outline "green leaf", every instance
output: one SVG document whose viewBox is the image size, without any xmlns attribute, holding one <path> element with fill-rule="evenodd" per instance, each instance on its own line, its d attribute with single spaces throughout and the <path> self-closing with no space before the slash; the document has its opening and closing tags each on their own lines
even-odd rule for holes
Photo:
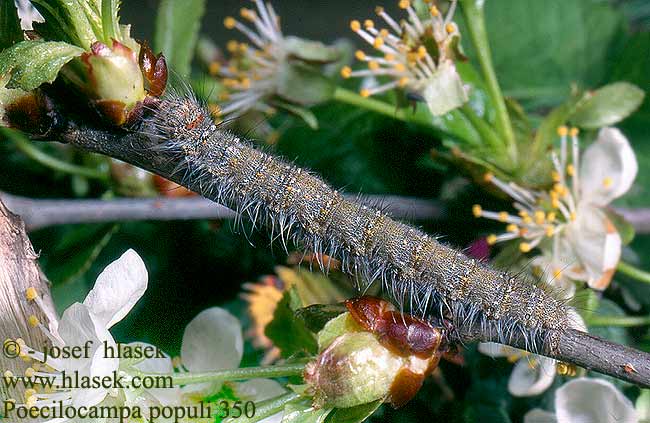
<svg viewBox="0 0 650 423">
<path fill-rule="evenodd" d="M 307 399 L 299 402 L 292 402 L 286 405 L 284 409 L 284 413 L 282 419 L 282 423 L 320 423 L 324 422 L 326 417 L 333 410 L 330 408 L 315 409 Z"/>
<path fill-rule="evenodd" d="M 274 101 L 273 104 L 283 109 L 284 109 L 302 119 L 311 129 L 316 130 L 318 129 L 318 121 L 316 117 L 312 111 L 304 107 L 298 106 L 285 102 L 278 101 Z"/>
<path fill-rule="evenodd" d="M 644 91 L 632 84 L 625 82 L 619 82 L 607 85 L 597 90 L 593 93 L 587 93 L 581 101 L 577 104 L 574 112 L 569 118 L 572 123 L 579 127 L 587 129 L 596 129 L 615 124 L 626 118 L 637 109 L 643 101 L 645 95 Z"/>
<path fill-rule="evenodd" d="M 119 18 L 118 16 L 120 4 L 120 0 L 101 0 L 101 11 L 102 27 L 104 35 L 104 40 L 107 41 L 111 39 L 120 40 L 121 31 L 119 25 Z"/>
<path fill-rule="evenodd" d="M 24 39 L 16 7 L 13 1 L 5 0 L 0 5 L 0 51 L 13 45 L 23 40 Z"/>
<path fill-rule="evenodd" d="M 336 409 L 331 413 L 329 415 L 325 421 L 327 423 L 359 423 L 363 422 L 371 416 L 382 404 L 381 399 L 373 402 L 353 407 L 340 409 Z"/>
<path fill-rule="evenodd" d="M 187 0 L 183 1 L 171 0 L 161 0 L 156 21 L 154 39 L 154 51 L 163 53 L 169 66 L 182 76 L 188 76 L 190 72 L 190 66 L 198 36 L 200 25 L 205 9 L 205 0 Z"/>
<path fill-rule="evenodd" d="M 590 327 L 588 331 L 592 334 L 611 341 L 624 345 L 631 345 L 631 340 L 625 328 L 609 326 L 598 326 L 594 327 Z M 615 302 L 605 298 L 601 300 L 598 308 L 594 314 L 600 316 L 625 316 L 625 313 Z"/>
<path fill-rule="evenodd" d="M 60 69 L 71 60 L 83 53 L 82 49 L 64 42 L 24 41 L 0 52 L 0 76 L 11 75 L 6 88 L 18 88 L 28 91 L 32 90 L 47 82 L 51 83 L 55 80 Z"/>
<path fill-rule="evenodd" d="M 302 308 L 296 311 L 296 316 L 304 322 L 306 327 L 311 331 L 315 333 L 319 332 L 329 321 L 347 311 L 344 305 L 340 304 L 317 304 Z"/>
<path fill-rule="evenodd" d="M 99 1 L 75 0 L 32 0 L 33 4 L 46 21 L 42 23 L 34 23 L 34 29 L 47 41 L 63 41 L 80 47 L 88 51 L 92 43 L 98 40 L 102 40 L 103 36 Z"/>
<path fill-rule="evenodd" d="M 328 100 L 332 98 L 336 85 L 332 80 L 323 75 L 321 71 L 311 66 L 297 62 L 284 62 L 278 73 L 277 84 L 277 94 L 284 99 L 296 104 L 305 105 L 320 103 Z"/>
<path fill-rule="evenodd" d="M 282 299 L 276 308 L 272 321 L 267 326 L 265 330 L 265 334 L 281 351 L 283 357 L 289 357 L 295 354 L 305 353 L 312 354 L 316 354 L 318 350 L 316 340 L 312 332 L 305 326 L 304 322 L 295 316 L 294 311 L 302 307 L 302 304 L 295 289 L 291 289 L 285 293 Z"/>
<path fill-rule="evenodd" d="M 284 40 L 284 47 L 289 55 L 308 62 L 325 63 L 329 63 L 340 60 L 342 53 L 339 49 L 328 46 L 320 42 L 307 40 L 292 36 L 287 36 Z"/>
<path fill-rule="evenodd" d="M 647 423 L 650 422 L 650 389 L 642 389 L 639 396 L 636 401 L 635 406 L 640 423 L 641 422 Z"/>
<path fill-rule="evenodd" d="M 546 1 L 530 0 L 491 0 L 485 2 L 486 23 L 496 72 L 505 94 L 516 98 L 530 106 L 549 105 L 557 103 L 567 96 L 571 84 L 576 82 L 583 86 L 594 86 L 601 83 L 606 71 L 608 49 L 615 41 L 624 22 L 622 14 L 607 3 L 590 0 L 550 0 Z M 468 48 L 468 56 L 475 57 L 475 53 Z"/>
</svg>

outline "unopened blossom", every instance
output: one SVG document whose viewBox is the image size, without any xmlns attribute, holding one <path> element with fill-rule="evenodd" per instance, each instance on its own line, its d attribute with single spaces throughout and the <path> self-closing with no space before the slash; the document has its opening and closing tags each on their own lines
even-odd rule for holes
<svg viewBox="0 0 650 423">
<path fill-rule="evenodd" d="M 259 0 L 254 0 L 256 9 L 241 8 L 240 12 L 241 20 L 229 16 L 224 19 L 224 26 L 228 29 L 237 30 L 247 38 L 246 42 L 229 41 L 226 47 L 232 58 L 225 63 L 214 61 L 209 64 L 209 72 L 218 77 L 224 88 L 219 106 L 213 106 L 213 111 L 220 119 L 230 119 L 238 117 L 249 111 L 256 111 L 268 114 L 274 112 L 277 106 L 284 107 L 290 110 L 292 106 L 308 104 L 322 99 L 318 87 L 323 77 L 320 70 L 312 66 L 316 64 L 325 64 L 338 59 L 339 52 L 320 43 L 283 35 L 280 25 L 280 19 L 270 3 Z"/>
<path fill-rule="evenodd" d="M 624 422 L 635 423 L 639 421 L 638 415 L 631 401 L 610 382 L 599 378 L 579 378 L 568 382 L 555 392 L 554 405 L 555 413 L 539 409 L 533 409 L 524 416 L 524 423 L 576 423 L 580 422 L 599 423 L 617 423 Z"/>
<path fill-rule="evenodd" d="M 542 259 L 538 260 L 544 271 L 563 284 L 562 278 L 587 282 L 591 288 L 602 290 L 608 286 L 620 259 L 622 240 L 616 228 L 606 214 L 606 207 L 629 190 L 637 174 L 638 166 L 635 155 L 626 137 L 616 128 L 607 127 L 600 130 L 596 141 L 580 154 L 577 128 L 560 127 L 558 131 L 561 144 L 559 151 L 551 154 L 553 166 L 552 178 L 554 183 L 549 191 L 530 190 L 511 182 L 506 182 L 491 174 L 486 174 L 485 179 L 513 198 L 517 213 L 486 211 L 479 204 L 473 207 L 473 215 L 500 221 L 507 224 L 505 233 L 490 235 L 487 239 L 490 244 L 503 241 L 519 240 L 519 249 L 525 254 L 538 247 L 542 254 Z"/>
<path fill-rule="evenodd" d="M 82 303 L 75 303 L 65 310 L 60 320 L 42 303 L 41 295 L 33 288 L 28 288 L 25 295 L 27 301 L 33 302 L 48 317 L 48 322 L 42 322 L 35 316 L 28 317 L 30 325 L 42 331 L 55 347 L 83 347 L 89 343 L 89 354 L 78 358 L 56 358 L 48 357 L 34 345 L 28 345 L 21 339 L 7 341 L 19 344 L 19 356 L 29 364 L 24 376 L 28 378 L 49 378 L 54 381 L 51 388 L 39 387 L 26 391 L 24 401 L 16 401 L 16 407 L 44 408 L 57 406 L 60 402 L 64 407 L 94 407 L 106 401 L 111 402 L 132 400 L 140 403 L 146 400 L 114 388 L 101 387 L 93 388 L 74 387 L 63 386 L 63 373 L 79 375 L 80 380 L 87 377 L 109 377 L 115 372 L 120 372 L 120 362 L 118 358 L 106 357 L 104 345 L 117 351 L 117 344 L 108 330 L 124 318 L 142 296 L 147 286 L 147 271 L 140 257 L 133 250 L 129 250 L 118 259 L 105 268 L 98 278 L 93 288 Z M 68 419 L 54 419 L 47 422 L 63 423 Z M 15 375 L 5 371 L 4 376 L 10 378 L 22 375 Z M 151 397 L 148 403 L 155 403 Z"/>
<path fill-rule="evenodd" d="M 400 0 L 398 4 L 407 14 L 409 18 L 398 21 L 390 15 L 381 7 L 376 7 L 376 13 L 383 22 L 377 25 L 373 20 L 367 19 L 362 23 L 354 19 L 350 25 L 351 29 L 376 50 L 376 54 L 368 54 L 360 50 L 356 52 L 356 58 L 367 64 L 368 70 L 353 70 L 349 67 L 342 68 L 342 77 L 374 77 L 381 78 L 388 77 L 388 81 L 375 86 L 361 89 L 361 95 L 365 97 L 400 88 L 424 100 L 433 115 L 442 115 L 460 106 L 468 100 L 468 89 L 463 83 L 455 67 L 454 60 L 461 56 L 459 49 L 460 36 L 457 25 L 452 21 L 456 5 L 456 0 L 451 1 L 446 16 L 432 2 L 426 1 L 427 6 L 426 17 L 419 16 L 409 0 Z"/>
<path fill-rule="evenodd" d="M 318 334 L 319 355 L 305 367 L 304 378 L 309 387 L 307 391 L 313 398 L 313 406 L 318 409 L 331 407 L 346 408 L 381 400 L 397 407 L 403 406 L 417 393 L 424 380 L 437 366 L 440 359 L 440 348 L 442 340 L 442 332 L 423 321 L 396 311 L 390 303 L 373 297 L 362 297 L 345 302 L 349 312 L 344 313 L 329 321 Z"/>
</svg>

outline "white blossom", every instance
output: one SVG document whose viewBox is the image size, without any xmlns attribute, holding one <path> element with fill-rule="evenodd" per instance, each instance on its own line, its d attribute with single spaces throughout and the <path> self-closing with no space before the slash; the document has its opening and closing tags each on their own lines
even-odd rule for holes
<svg viewBox="0 0 650 423">
<path fill-rule="evenodd" d="M 639 421 L 636 411 L 631 401 L 626 397 L 611 383 L 603 379 L 589 378 L 578 378 L 567 383 L 556 391 L 554 401 L 555 413 L 550 412 L 539 409 L 533 409 L 524 416 L 524 423 L 634 423 Z"/>
</svg>

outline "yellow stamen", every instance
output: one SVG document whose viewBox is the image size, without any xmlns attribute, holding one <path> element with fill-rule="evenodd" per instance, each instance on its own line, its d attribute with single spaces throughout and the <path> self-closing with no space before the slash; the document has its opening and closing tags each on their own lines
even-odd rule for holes
<svg viewBox="0 0 650 423">
<path fill-rule="evenodd" d="M 40 323 L 39 319 L 34 315 L 30 315 L 28 319 L 28 323 L 33 327 L 38 327 Z"/>
<path fill-rule="evenodd" d="M 544 211 L 538 210 L 536 210 L 534 214 L 535 222 L 536 224 L 540 225 L 544 223 L 546 217 Z"/>
<path fill-rule="evenodd" d="M 440 13 L 436 6 L 431 6 L 429 10 L 431 15 L 431 16 L 435 17 L 439 16 Z"/>
<path fill-rule="evenodd" d="M 556 171 L 552 171 L 551 174 L 553 182 L 557 183 L 560 182 L 561 178 L 561 175 Z"/>
<path fill-rule="evenodd" d="M 578 135 L 579 133 L 579 129 L 575 127 L 572 127 L 569 131 L 569 135 L 572 137 L 574 137 Z"/>
<path fill-rule="evenodd" d="M 386 29 L 381 29 L 379 33 L 380 36 L 385 39 L 386 38 L 389 36 L 389 31 Z"/>
<path fill-rule="evenodd" d="M 371 94 L 369 89 L 363 89 L 360 91 L 360 95 L 365 98 L 369 97 Z"/>
<path fill-rule="evenodd" d="M 222 115 L 222 111 L 221 107 L 216 104 L 210 104 L 209 106 L 209 110 L 212 116 L 215 117 L 219 117 Z"/>
<path fill-rule="evenodd" d="M 399 87 L 405 87 L 409 82 L 409 78 L 407 77 L 403 77 L 399 79 L 398 83 Z"/>
<path fill-rule="evenodd" d="M 572 176 L 575 174 L 575 169 L 573 165 L 572 164 L 568 164 L 566 169 L 567 175 Z"/>
<path fill-rule="evenodd" d="M 344 66 L 341 70 L 340 72 L 342 77 L 347 79 L 351 77 L 352 69 L 348 66 Z"/>
<path fill-rule="evenodd" d="M 495 244 L 497 240 L 497 236 L 495 234 L 491 234 L 486 237 L 486 241 L 488 244 L 489 245 L 493 245 Z"/>
<path fill-rule="evenodd" d="M 239 44 L 238 42 L 234 40 L 231 40 L 227 42 L 226 47 L 229 52 L 232 53 L 236 52 L 238 49 Z"/>
<path fill-rule="evenodd" d="M 530 252 L 532 248 L 530 244 L 526 242 L 523 242 L 519 244 L 519 248 L 521 252 L 526 253 Z"/>
<path fill-rule="evenodd" d="M 475 218 L 481 217 L 482 213 L 482 208 L 480 205 L 476 204 L 472 206 L 472 212 Z"/>
<path fill-rule="evenodd" d="M 423 46 L 419 46 L 417 52 L 418 59 L 422 59 L 426 57 L 427 53 L 427 51 L 425 47 Z"/>
<path fill-rule="evenodd" d="M 357 20 L 352 20 L 350 23 L 350 27 L 352 31 L 356 32 L 360 30 L 361 29 L 361 25 L 359 21 Z"/>
<path fill-rule="evenodd" d="M 518 356 L 520 355 L 515 354 L 511 354 L 506 357 L 508 362 L 510 363 L 514 363 L 518 361 L 521 357 Z"/>
<path fill-rule="evenodd" d="M 553 278 L 555 279 L 559 279 L 561 277 L 562 273 L 562 269 L 558 268 L 555 268 L 553 271 Z"/>
<path fill-rule="evenodd" d="M 396 65 L 395 63 L 394 69 L 399 72 L 405 72 L 406 70 L 406 69 L 405 65 L 401 63 L 397 63 Z"/>
<path fill-rule="evenodd" d="M 370 29 L 374 28 L 374 22 L 372 20 L 368 19 L 366 19 L 363 24 L 365 29 Z"/>
<path fill-rule="evenodd" d="M 398 4 L 399 8 L 404 9 L 408 9 L 406 8 L 410 7 L 410 1 L 408 0 L 400 0 Z"/>
<path fill-rule="evenodd" d="M 215 61 L 210 63 L 208 68 L 210 75 L 214 76 L 218 74 L 220 70 L 221 66 L 221 64 Z"/>
<path fill-rule="evenodd" d="M 551 237 L 554 235 L 555 231 L 555 227 L 551 225 L 550 225 L 545 228 L 545 233 L 547 237 Z"/>
<path fill-rule="evenodd" d="M 570 219 L 571 221 L 575 221 L 577 217 L 576 212 L 571 212 L 570 215 Z"/>
<path fill-rule="evenodd" d="M 241 8 L 240 11 L 240 15 L 244 18 L 252 22 L 256 21 L 256 15 L 254 11 L 250 9 L 246 8 Z"/>
<path fill-rule="evenodd" d="M 358 60 L 362 61 L 366 59 L 366 55 L 362 50 L 358 50 L 355 52 L 355 56 L 357 59 Z"/>
<path fill-rule="evenodd" d="M 445 27 L 446 32 L 449 34 L 454 33 L 456 28 L 455 25 L 452 23 L 448 23 Z"/>
<path fill-rule="evenodd" d="M 25 294 L 28 301 L 32 301 L 36 299 L 38 297 L 38 293 L 36 289 L 33 287 L 29 287 L 26 291 L 26 293 Z"/>
<path fill-rule="evenodd" d="M 175 356 L 172 360 L 172 364 L 174 368 L 180 368 L 182 365 L 181 357 L 177 356 Z"/>
<path fill-rule="evenodd" d="M 499 211 L 498 218 L 500 222 L 506 222 L 508 218 L 508 213 L 504 211 L 500 212 Z"/>
<path fill-rule="evenodd" d="M 384 57 L 385 60 L 388 61 L 395 61 L 395 56 L 392 54 L 386 54 Z"/>
<path fill-rule="evenodd" d="M 568 133 L 568 128 L 565 126 L 561 126 L 557 128 L 557 132 L 559 136 L 566 136 Z"/>
<path fill-rule="evenodd" d="M 519 232 L 519 228 L 516 224 L 512 224 L 512 223 L 506 226 L 506 231 L 513 233 L 515 233 Z"/>
<path fill-rule="evenodd" d="M 377 49 L 381 48 L 384 44 L 384 40 L 380 37 L 376 37 L 373 42 L 373 47 Z"/>
<path fill-rule="evenodd" d="M 30 378 L 34 377 L 35 373 L 35 370 L 32 368 L 30 367 L 26 369 L 24 374 L 25 374 L 26 377 Z"/>
<path fill-rule="evenodd" d="M 606 188 L 610 188 L 613 184 L 613 179 L 610 177 L 605 177 L 603 181 L 603 186 Z"/>
<path fill-rule="evenodd" d="M 483 178 L 485 182 L 491 182 L 494 176 L 493 173 L 489 172 L 488 172 L 484 174 Z"/>
<path fill-rule="evenodd" d="M 236 24 L 236 20 L 232 17 L 226 17 L 224 20 L 224 25 L 227 29 L 231 29 L 235 28 Z"/>
<path fill-rule="evenodd" d="M 375 71 L 379 69 L 380 67 L 379 63 L 375 61 L 371 61 L 367 63 L 369 64 L 368 65 L 369 69 Z"/>
<path fill-rule="evenodd" d="M 384 8 L 380 6 L 377 6 L 375 9 L 376 14 L 379 15 L 383 14 L 384 12 Z"/>
<path fill-rule="evenodd" d="M 551 223 L 555 221 L 556 217 L 556 213 L 554 212 L 549 212 L 547 215 L 547 221 Z"/>
</svg>

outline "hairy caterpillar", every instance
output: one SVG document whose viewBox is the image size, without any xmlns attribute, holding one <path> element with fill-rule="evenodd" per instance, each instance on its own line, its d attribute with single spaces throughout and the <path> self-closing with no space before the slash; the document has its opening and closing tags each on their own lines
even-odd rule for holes
<svg viewBox="0 0 650 423">
<path fill-rule="evenodd" d="M 156 141 L 157 147 L 177 163 L 175 171 L 182 175 L 183 180 L 203 194 L 237 210 L 239 215 L 248 215 L 254 224 L 261 222 L 270 226 L 273 239 L 280 238 L 284 245 L 290 239 L 314 251 L 341 259 L 343 270 L 357 276 L 358 288 L 364 291 L 374 280 L 379 280 L 391 299 L 408 311 L 418 315 L 448 320 L 455 329 L 479 326 L 482 333 L 495 335 L 505 344 L 515 335 L 524 337 L 527 348 L 536 352 L 543 346 L 555 349 L 553 335 L 574 326 L 575 312 L 543 285 L 493 269 L 486 264 L 471 258 L 413 227 L 393 220 L 377 209 L 351 201 L 312 173 L 261 151 L 251 144 L 213 122 L 207 109 L 192 95 L 173 93 L 160 100 L 150 117 L 145 118 L 142 132 Z"/>
</svg>

